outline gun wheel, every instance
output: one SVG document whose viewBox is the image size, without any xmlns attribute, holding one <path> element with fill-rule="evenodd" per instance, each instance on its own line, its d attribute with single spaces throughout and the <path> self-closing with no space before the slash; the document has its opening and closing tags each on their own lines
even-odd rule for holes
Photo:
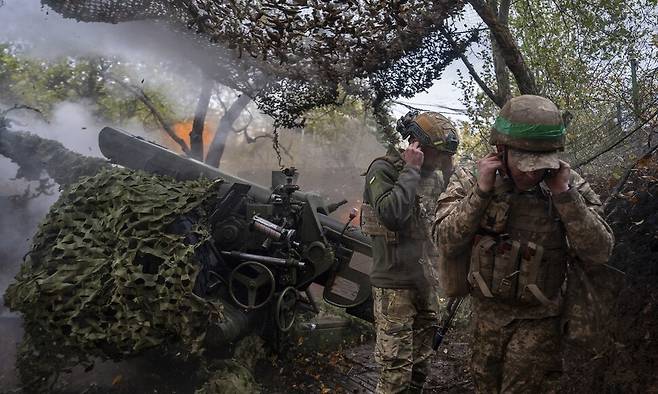
<svg viewBox="0 0 658 394">
<path fill-rule="evenodd" d="M 291 286 L 284 289 L 278 297 L 274 317 L 275 315 L 275 321 L 280 331 L 285 332 L 289 331 L 292 327 L 295 321 L 297 304 L 298 300 L 298 295 L 297 290 Z"/>
<path fill-rule="evenodd" d="M 275 289 L 275 279 L 271 270 L 259 262 L 248 261 L 240 264 L 232 270 L 229 276 L 229 293 L 233 301 L 239 306 L 246 309 L 257 309 L 262 307 L 272 299 Z"/>
</svg>

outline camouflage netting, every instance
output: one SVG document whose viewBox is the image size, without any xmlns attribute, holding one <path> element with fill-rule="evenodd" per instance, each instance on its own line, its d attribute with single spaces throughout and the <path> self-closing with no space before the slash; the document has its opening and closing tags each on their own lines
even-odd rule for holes
<svg viewBox="0 0 658 394">
<path fill-rule="evenodd" d="M 194 392 L 196 394 L 217 394 L 254 393 L 260 392 L 260 388 L 256 381 L 252 372 L 255 368 L 257 360 L 265 358 L 264 341 L 260 337 L 252 335 L 241 340 L 236 347 L 233 358 L 229 360 L 219 360 L 213 361 L 208 365 L 203 368 L 206 377 L 204 385 Z"/>
<path fill-rule="evenodd" d="M 337 104 L 338 89 L 364 98 L 367 103 L 378 97 L 393 98 L 402 94 L 409 96 L 427 89 L 451 61 L 478 38 L 474 35 L 464 38 L 455 35 L 453 39 L 457 44 L 453 47 L 438 31 L 448 25 L 447 21 L 463 12 L 465 1 L 383 1 L 252 0 L 129 0 L 41 0 L 44 4 L 66 17 L 87 22 L 117 22 L 144 19 L 156 19 L 167 22 L 182 35 L 185 28 L 189 28 L 206 38 L 209 51 L 219 45 L 227 49 L 218 55 L 216 66 L 203 65 L 204 71 L 225 85 L 240 91 L 255 99 L 262 111 L 275 119 L 275 126 L 293 127 L 300 125 L 302 114 L 309 108 Z M 232 71 L 226 71 L 227 64 L 234 66 Z"/>
<path fill-rule="evenodd" d="M 92 357 L 120 359 L 160 345 L 164 352 L 180 352 L 183 357 L 201 354 L 207 325 L 221 320 L 221 304 L 196 297 L 192 292 L 199 267 L 194 252 L 210 235 L 202 220 L 191 231 L 197 240 L 195 244 L 185 244 L 183 235 L 167 233 L 167 227 L 183 214 L 204 218 L 205 204 L 216 196 L 216 183 L 206 180 L 183 182 L 123 169 L 104 169 L 94 176 L 82 178 L 64 191 L 43 222 L 33 240 L 33 247 L 16 278 L 5 294 L 5 302 L 12 310 L 21 312 L 25 319 L 25 339 L 21 346 L 17 362 L 23 382 L 29 387 L 41 387 L 50 376 L 78 364 L 89 365 Z"/>
<path fill-rule="evenodd" d="M 149 0 L 101 0 L 99 1 L 44 1 L 44 4 L 48 4 L 53 10 L 68 18 L 75 18 L 80 20 L 92 22 L 93 21 L 109 23 L 114 23 L 165 16 L 170 13 L 172 8 L 164 2 Z"/>
</svg>

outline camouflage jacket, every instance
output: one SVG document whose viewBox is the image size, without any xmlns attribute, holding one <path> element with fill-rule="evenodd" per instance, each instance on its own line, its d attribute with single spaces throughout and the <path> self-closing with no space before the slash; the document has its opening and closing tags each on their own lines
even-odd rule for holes
<svg viewBox="0 0 658 394">
<path fill-rule="evenodd" d="M 477 235 L 482 232 L 483 220 L 489 210 L 493 208 L 497 200 L 496 191 L 485 193 L 478 188 L 475 175 L 460 168 L 459 173 L 452 176 L 446 191 L 440 197 L 437 203 L 435 221 L 432 227 L 432 238 L 441 253 L 451 256 L 463 255 L 473 247 Z M 555 196 L 549 196 L 551 202 L 548 209 L 554 209 L 564 229 L 566 235 L 564 243 L 570 255 L 586 264 L 602 264 L 608 261 L 614 242 L 612 232 L 601 216 L 602 205 L 598 197 L 585 180 L 572 170 L 570 181 L 570 190 Z M 494 299 L 474 299 L 474 307 L 478 316 L 487 318 L 494 323 L 504 325 L 514 319 L 533 318 L 540 318 L 560 315 L 560 303 L 553 307 L 543 305 L 528 307 L 513 306 L 501 303 Z M 537 192 L 537 198 L 542 198 L 542 193 Z M 505 181 L 498 177 L 497 184 Z"/>
<path fill-rule="evenodd" d="M 372 286 L 387 288 L 409 288 L 427 285 L 419 261 L 423 254 L 423 249 L 428 240 L 425 223 L 435 211 L 436 198 L 444 189 L 445 182 L 440 171 L 422 173 L 416 169 L 405 165 L 399 153 L 391 149 L 385 158 L 374 159 L 366 174 L 364 196 L 364 201 L 373 207 L 380 223 L 388 230 L 395 233 L 396 240 L 392 242 L 383 236 L 373 236 L 373 265 L 370 276 Z"/>
</svg>

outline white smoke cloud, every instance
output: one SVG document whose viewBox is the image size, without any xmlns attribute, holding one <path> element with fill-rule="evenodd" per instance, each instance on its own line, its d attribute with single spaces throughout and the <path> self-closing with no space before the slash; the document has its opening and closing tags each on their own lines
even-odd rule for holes
<svg viewBox="0 0 658 394">
<path fill-rule="evenodd" d="M 53 194 L 47 195 L 43 194 L 38 197 L 27 200 L 20 198 L 26 190 L 33 194 L 40 182 L 36 181 L 30 182 L 21 179 L 14 179 L 18 166 L 6 158 L 0 155 L 0 294 L 3 294 L 17 271 L 23 255 L 27 252 L 31 238 L 36 231 L 38 224 L 59 196 L 58 184 L 48 190 Z M 90 109 L 81 103 L 61 102 L 55 106 L 49 123 L 30 112 L 13 112 L 8 116 L 14 120 L 12 130 L 27 130 L 44 138 L 57 140 L 70 150 L 89 156 L 101 157 L 97 140 L 101 125 L 95 121 Z M 0 316 L 6 314 L 4 306 L 0 306 Z"/>
</svg>

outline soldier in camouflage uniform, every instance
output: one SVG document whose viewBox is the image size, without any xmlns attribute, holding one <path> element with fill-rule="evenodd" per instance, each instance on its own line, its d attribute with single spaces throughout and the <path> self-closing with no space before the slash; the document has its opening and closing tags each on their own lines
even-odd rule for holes
<svg viewBox="0 0 658 394">
<path fill-rule="evenodd" d="M 420 113 L 413 111 L 398 121 L 398 130 L 405 138 L 409 138 L 410 146 L 402 154 L 393 148 L 385 156 L 374 160 L 367 171 L 361 222 L 363 231 L 372 237 L 373 253 L 373 266 L 370 278 L 373 287 L 374 309 L 377 338 L 375 356 L 381 368 L 381 374 L 377 387 L 377 393 L 393 393 L 422 390 L 429 368 L 432 335 L 437 324 L 437 298 L 432 286 L 425 277 L 422 265 L 422 257 L 429 240 L 425 225 L 429 214 L 435 211 L 436 198 L 445 188 L 445 184 L 452 171 L 452 157 L 456 150 L 459 142 L 456 130 L 449 120 L 437 113 L 429 112 Z"/>
<path fill-rule="evenodd" d="M 580 264 L 584 267 L 605 263 L 610 256 L 614 241 L 612 232 L 601 216 L 601 201 L 586 182 L 563 161 L 558 159 L 557 151 L 564 148 L 565 129 L 559 109 L 549 100 L 538 96 L 524 95 L 512 99 L 504 106 L 492 129 L 490 142 L 496 145 L 498 153 L 491 153 L 478 161 L 477 175 L 453 176 L 447 190 L 439 199 L 432 237 L 444 259 L 462 259 L 464 271 L 468 265 L 467 280 L 473 300 L 473 351 L 471 369 L 477 393 L 555 391 L 561 372 L 560 344 L 561 334 L 560 317 L 567 264 Z"/>
</svg>

